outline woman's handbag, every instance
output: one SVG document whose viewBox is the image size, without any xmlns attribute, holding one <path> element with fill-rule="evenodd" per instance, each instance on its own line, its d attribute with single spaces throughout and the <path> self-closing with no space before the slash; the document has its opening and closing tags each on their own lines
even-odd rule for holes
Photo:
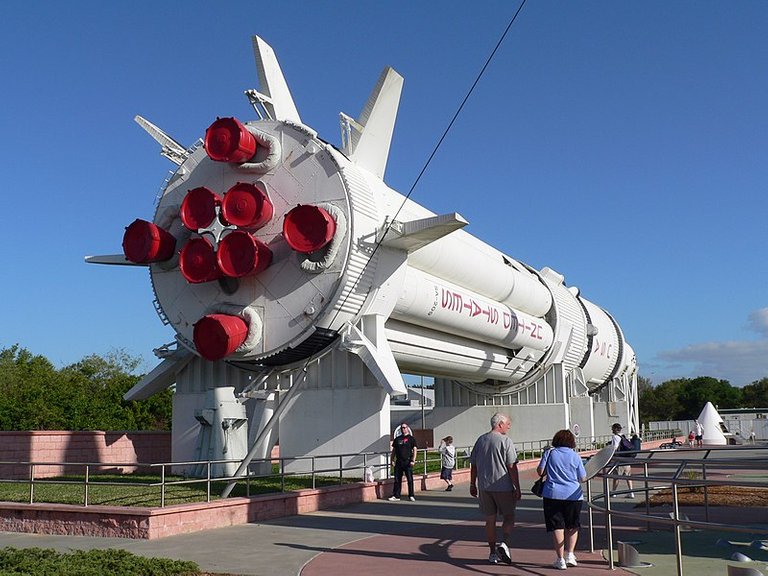
<svg viewBox="0 0 768 576">
<path fill-rule="evenodd" d="M 542 497 L 543 492 L 544 484 L 547 478 L 546 469 L 548 462 L 548 454 L 545 463 L 545 473 L 536 480 L 531 488 L 531 493 L 538 497 Z"/>
</svg>

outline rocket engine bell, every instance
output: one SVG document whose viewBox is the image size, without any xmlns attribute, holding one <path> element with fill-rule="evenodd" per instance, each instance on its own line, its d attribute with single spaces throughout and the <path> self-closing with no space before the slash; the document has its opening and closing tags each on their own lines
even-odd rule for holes
<svg viewBox="0 0 768 576">
<path fill-rule="evenodd" d="M 300 118 L 272 50 L 259 38 L 253 38 L 263 92 L 246 92 L 260 118 L 248 121 L 220 117 L 206 129 L 203 142 L 185 149 L 145 119 L 136 118 L 163 146 L 163 153 L 178 165 L 161 194 L 153 222 L 137 220 L 125 229 L 122 262 L 149 266 L 158 314 L 175 330 L 179 344 L 203 358 L 274 367 L 297 364 L 334 345 L 359 354 L 389 391 L 405 391 L 399 371 L 481 383 L 492 379 L 496 392 L 518 389 L 532 382 L 555 362 L 580 371 L 589 388 L 595 389 L 635 366 L 634 354 L 611 315 L 565 286 L 562 276 L 549 269 L 535 270 L 460 230 L 468 223 L 457 214 L 437 215 L 385 185 L 383 178 L 403 80 L 394 70 L 386 68 L 358 120 L 342 115 L 343 144 L 339 149 L 321 139 Z M 383 337 L 373 342 L 364 336 L 362 323 L 372 323 Z M 117 257 L 91 257 L 91 262 L 114 263 Z"/>
</svg>

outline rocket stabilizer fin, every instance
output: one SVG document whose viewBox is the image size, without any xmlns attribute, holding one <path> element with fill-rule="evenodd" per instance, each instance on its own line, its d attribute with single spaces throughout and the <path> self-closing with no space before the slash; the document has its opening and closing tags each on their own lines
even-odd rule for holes
<svg viewBox="0 0 768 576">
<path fill-rule="evenodd" d="M 155 125 L 141 116 L 137 114 L 134 119 L 151 137 L 161 145 L 161 155 L 167 158 L 177 165 L 181 165 L 188 156 L 187 150 L 180 144 Z"/>
<path fill-rule="evenodd" d="M 400 395 L 408 393 L 406 387 L 386 338 L 380 339 L 377 347 L 363 333 L 358 327 L 349 324 L 347 330 L 343 335 L 340 341 L 340 349 L 354 354 L 359 357 L 384 389 L 391 395 Z M 383 321 L 381 325 L 383 337 Z"/>
<path fill-rule="evenodd" d="M 358 119 L 354 121 L 345 115 L 341 114 L 342 130 L 342 140 L 346 134 L 345 152 L 356 164 L 383 179 L 384 175 L 403 85 L 403 77 L 390 67 L 386 67 L 382 72 Z"/>
<path fill-rule="evenodd" d="M 107 255 L 85 256 L 85 262 L 88 263 L 112 265 L 137 266 L 146 266 L 149 264 L 141 264 L 130 261 L 126 258 L 124 254 L 116 254 L 114 255 Z"/>
<path fill-rule="evenodd" d="M 261 93 L 253 91 L 247 91 L 258 95 L 261 102 L 267 112 L 273 119 L 289 121 L 300 124 L 301 120 L 273 49 L 264 40 L 257 36 L 253 36 L 252 40 L 257 67 Z"/>
<path fill-rule="evenodd" d="M 400 249 L 412 252 L 429 244 L 467 225 L 467 221 L 458 213 L 447 214 L 403 222 L 394 220 L 391 225 L 383 230 L 383 237 L 378 239 L 383 246 Z"/>
<path fill-rule="evenodd" d="M 176 375 L 184 366 L 194 358 L 194 354 L 186 350 L 179 348 L 175 353 L 163 359 L 161 363 L 153 369 L 150 373 L 146 375 L 124 395 L 124 399 L 128 401 L 145 399 L 165 389 L 176 381 Z"/>
</svg>

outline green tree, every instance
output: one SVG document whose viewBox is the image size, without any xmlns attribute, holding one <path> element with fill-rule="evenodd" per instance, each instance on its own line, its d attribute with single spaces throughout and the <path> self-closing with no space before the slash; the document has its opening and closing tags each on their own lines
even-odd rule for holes
<svg viewBox="0 0 768 576">
<path fill-rule="evenodd" d="M 703 376 L 692 379 L 683 379 L 679 392 L 679 401 L 682 409 L 677 419 L 696 419 L 706 403 L 710 402 L 718 408 L 738 408 L 741 404 L 741 389 L 732 386 L 727 380 L 720 380 L 710 377 Z"/>
<path fill-rule="evenodd" d="M 768 378 L 764 378 L 747 385 L 742 388 L 742 394 L 741 407 L 746 408 L 764 408 L 768 407 Z"/>
<path fill-rule="evenodd" d="M 643 388 L 638 392 L 639 410 L 641 422 L 674 420 L 678 419 L 678 415 L 682 409 L 678 396 L 682 384 L 682 380 L 673 380 L 667 381 L 655 387 L 650 384 L 650 380 L 645 380 Z"/>
<path fill-rule="evenodd" d="M 27 350 L 15 345 L 0 351 L 0 428 L 4 430 L 30 430 L 43 429 L 45 421 L 55 417 L 58 409 L 52 401 L 54 399 L 47 393 L 47 385 L 56 378 L 56 369 L 47 359 L 42 356 L 32 354 Z"/>
<path fill-rule="evenodd" d="M 105 357 L 91 355 L 58 371 L 44 356 L 36 356 L 17 345 L 0 350 L 0 430 L 169 430 L 171 425 L 172 391 L 165 391 L 143 401 L 127 402 L 122 397 L 142 377 L 133 373 L 141 361 L 121 351 L 115 351 Z"/>
</svg>

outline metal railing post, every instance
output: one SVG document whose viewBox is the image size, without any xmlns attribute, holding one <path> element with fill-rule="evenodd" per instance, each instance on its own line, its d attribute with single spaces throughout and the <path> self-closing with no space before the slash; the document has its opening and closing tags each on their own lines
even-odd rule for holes
<svg viewBox="0 0 768 576">
<path fill-rule="evenodd" d="M 165 481 L 165 462 L 161 466 L 161 508 L 165 507 L 166 486 Z"/>
<path fill-rule="evenodd" d="M 708 494 L 708 486 L 706 480 L 707 480 L 706 467 L 706 462 L 702 460 L 702 478 L 704 486 L 704 504 L 705 518 L 705 522 L 709 523 L 709 517 Z"/>
<path fill-rule="evenodd" d="M 588 506 L 589 533 L 590 547 L 590 552 L 594 553 L 595 549 L 594 542 L 594 527 L 593 510 L 592 506 Z M 588 479 L 586 485 L 587 483 L 587 502 L 592 503 L 592 486 L 591 488 L 592 480 Z"/>
<path fill-rule="evenodd" d="M 280 470 L 281 492 L 285 492 L 285 462 L 284 458 L 281 457 L 279 461 Z"/>
<path fill-rule="evenodd" d="M 339 455 L 339 485 L 343 484 L 343 455 Z"/>
<path fill-rule="evenodd" d="M 311 461 L 311 472 L 312 488 L 315 489 L 316 487 L 316 460 L 315 456 L 312 456 Z"/>
<path fill-rule="evenodd" d="M 603 485 L 605 504 L 606 508 L 605 519 L 607 542 L 607 548 L 609 564 L 609 569 L 614 570 L 613 544 L 612 525 L 611 506 L 609 485 L 609 481 L 608 477 L 604 477 L 603 481 Z M 614 470 L 611 472 L 615 472 L 615 468 Z"/>
<path fill-rule="evenodd" d="M 34 503 L 34 480 L 35 464 L 30 462 L 30 467 L 29 478 L 30 482 L 29 497 L 29 502 L 30 504 Z"/>
<path fill-rule="evenodd" d="M 211 502 L 211 462 L 209 459 L 206 464 L 206 502 Z"/>
<path fill-rule="evenodd" d="M 89 466 L 87 463 L 85 466 L 85 471 L 84 494 L 84 506 L 86 507 L 88 506 L 89 486 Z"/>
<path fill-rule="evenodd" d="M 677 479 L 672 479 L 673 512 L 675 543 L 675 548 L 677 571 L 677 576 L 683 576 L 682 555 L 681 533 L 681 529 L 679 515 L 678 489 Z"/>
<path fill-rule="evenodd" d="M 644 471 L 645 503 L 646 517 L 650 518 L 650 498 L 651 498 L 649 485 L 648 480 L 648 461 L 646 460 L 643 464 Z M 651 524 L 649 520 L 646 524 L 646 531 L 651 531 Z"/>
</svg>

